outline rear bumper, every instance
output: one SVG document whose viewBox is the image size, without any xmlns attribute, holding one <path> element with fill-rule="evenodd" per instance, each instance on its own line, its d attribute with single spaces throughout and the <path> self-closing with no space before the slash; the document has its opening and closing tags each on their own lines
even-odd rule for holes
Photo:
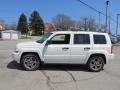
<svg viewBox="0 0 120 90">
<path fill-rule="evenodd" d="M 13 52 L 12 55 L 12 60 L 18 62 L 16 63 L 20 63 L 20 60 L 19 53 L 17 53 Z"/>
</svg>

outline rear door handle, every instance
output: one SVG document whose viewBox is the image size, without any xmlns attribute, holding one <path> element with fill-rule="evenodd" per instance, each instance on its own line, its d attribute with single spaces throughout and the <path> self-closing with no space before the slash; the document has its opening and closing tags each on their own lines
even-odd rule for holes
<svg viewBox="0 0 120 90">
<path fill-rule="evenodd" d="M 64 48 L 61 49 L 63 50 L 68 50 L 69 48 L 68 47 L 64 47 Z"/>
</svg>

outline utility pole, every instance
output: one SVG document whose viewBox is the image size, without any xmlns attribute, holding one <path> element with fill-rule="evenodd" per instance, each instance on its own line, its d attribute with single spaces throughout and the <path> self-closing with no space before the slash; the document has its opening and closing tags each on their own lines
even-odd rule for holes
<svg viewBox="0 0 120 90">
<path fill-rule="evenodd" d="M 108 32 L 108 9 L 109 1 L 107 0 L 106 3 L 106 28 L 105 32 Z"/>
<path fill-rule="evenodd" d="M 85 28 L 84 28 L 86 32 L 87 30 L 87 18 L 85 18 Z"/>
<path fill-rule="evenodd" d="M 101 18 L 101 13 L 99 11 L 98 15 L 99 13 L 99 31 L 101 28 L 101 20 L 100 16 Z"/>
<path fill-rule="evenodd" d="M 119 19 L 118 21 L 120 14 L 117 14 L 117 20 L 116 31 L 116 37 L 117 35 L 118 31 L 118 27 Z"/>
<path fill-rule="evenodd" d="M 111 15 L 109 13 L 109 29 L 108 33 L 111 34 Z"/>
</svg>

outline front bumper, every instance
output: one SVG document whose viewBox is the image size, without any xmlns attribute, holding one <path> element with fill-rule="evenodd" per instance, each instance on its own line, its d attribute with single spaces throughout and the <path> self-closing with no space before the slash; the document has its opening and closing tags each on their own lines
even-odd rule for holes
<svg viewBox="0 0 120 90">
<path fill-rule="evenodd" d="M 13 52 L 12 55 L 12 59 L 18 63 L 20 63 L 20 60 L 19 53 Z"/>
</svg>

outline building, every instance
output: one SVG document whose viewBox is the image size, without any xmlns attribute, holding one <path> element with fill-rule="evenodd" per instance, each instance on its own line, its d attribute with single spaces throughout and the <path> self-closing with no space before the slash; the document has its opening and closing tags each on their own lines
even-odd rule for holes
<svg viewBox="0 0 120 90">
<path fill-rule="evenodd" d="M 46 23 L 45 25 L 45 29 L 44 33 L 46 33 L 50 32 L 55 31 L 55 26 L 54 25 L 50 23 Z"/>
<path fill-rule="evenodd" d="M 20 32 L 13 30 L 1 30 L 0 33 L 0 39 L 4 39 L 2 40 L 7 39 L 17 39 L 21 38 L 21 36 Z"/>
<path fill-rule="evenodd" d="M 5 25 L 4 24 L 0 22 L 0 30 L 4 30 L 5 29 Z"/>
</svg>

